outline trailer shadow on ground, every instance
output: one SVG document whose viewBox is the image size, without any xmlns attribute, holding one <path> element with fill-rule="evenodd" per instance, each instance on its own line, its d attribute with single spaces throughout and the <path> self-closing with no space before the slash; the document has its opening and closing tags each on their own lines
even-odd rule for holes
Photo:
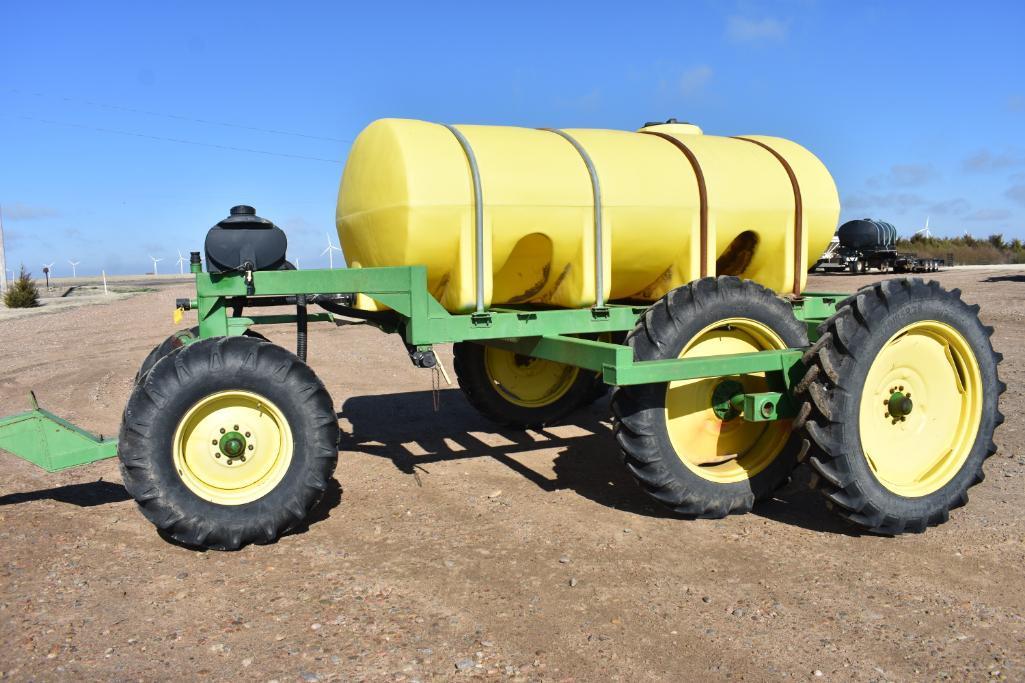
<svg viewBox="0 0 1025 683">
<path fill-rule="evenodd" d="M 122 484 L 101 480 L 73 484 L 27 492 L 18 492 L 0 496 L 0 506 L 13 505 L 32 501 L 45 500 L 52 500 L 81 507 L 91 507 L 127 501 L 132 498 Z"/>
<path fill-rule="evenodd" d="M 433 392 L 427 391 L 358 396 L 346 399 L 339 414 L 342 424 L 340 450 L 358 452 L 389 459 L 400 472 L 416 477 L 419 484 L 429 479 L 431 463 L 486 457 L 494 458 L 547 493 L 566 489 L 606 507 L 648 517 L 671 518 L 680 516 L 656 504 L 637 486 L 622 461 L 607 415 L 607 402 L 603 400 L 570 416 L 563 424 L 537 432 L 503 429 L 488 421 L 469 406 L 458 390 L 439 391 L 439 412 L 432 411 Z M 819 495 L 808 489 L 808 475 L 802 466 L 772 499 L 757 505 L 752 513 L 777 522 L 825 533 L 853 534 L 857 533 L 827 510 Z M 552 465 L 554 478 L 529 466 L 516 456 L 557 449 Z"/>
<path fill-rule="evenodd" d="M 1019 274 L 1001 275 L 994 275 L 981 280 L 985 283 L 1001 283 L 1006 282 L 1025 283 L 1025 274 Z"/>
</svg>

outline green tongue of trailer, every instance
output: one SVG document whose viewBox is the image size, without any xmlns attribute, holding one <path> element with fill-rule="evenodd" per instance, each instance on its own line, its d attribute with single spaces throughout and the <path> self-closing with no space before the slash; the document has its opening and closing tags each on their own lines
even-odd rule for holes
<svg viewBox="0 0 1025 683">
<path fill-rule="evenodd" d="M 0 448 L 52 472 L 86 464 L 116 456 L 117 452 L 117 439 L 106 439 L 95 436 L 40 408 L 34 394 L 30 392 L 31 410 L 7 417 L 0 418 Z"/>
</svg>

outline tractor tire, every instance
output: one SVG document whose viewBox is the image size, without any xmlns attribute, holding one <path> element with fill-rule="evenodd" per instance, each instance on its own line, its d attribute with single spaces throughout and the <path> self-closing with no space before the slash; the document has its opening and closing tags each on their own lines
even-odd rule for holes
<svg viewBox="0 0 1025 683">
<path fill-rule="evenodd" d="M 174 350 L 158 360 L 132 392 L 123 415 L 118 451 L 124 484 L 144 514 L 166 536 L 186 546 L 232 551 L 251 543 L 268 543 L 301 524 L 327 488 L 337 461 L 338 424 L 330 395 L 310 367 L 284 348 L 249 336 L 206 338 Z"/>
<path fill-rule="evenodd" d="M 145 358 L 134 380 L 134 384 L 140 384 L 145 376 L 157 361 L 171 352 L 186 345 L 199 337 L 199 326 L 194 326 L 189 328 L 177 331 L 155 347 Z M 265 341 L 269 341 L 263 335 L 252 330 L 246 330 L 243 335 Z"/>
<path fill-rule="evenodd" d="M 603 392 L 596 386 L 601 380 L 587 370 L 550 361 L 523 356 L 507 351 L 470 342 L 458 342 L 453 347 L 455 373 L 460 387 L 470 404 L 483 415 L 497 424 L 514 429 L 538 429 L 557 423 L 575 410 L 598 399 Z"/>
<path fill-rule="evenodd" d="M 1004 419 L 999 410 L 999 395 L 1007 388 L 998 378 L 998 365 L 1003 356 L 993 351 L 990 339 L 993 330 L 978 319 L 978 306 L 963 303 L 958 290 L 946 291 L 935 281 L 926 282 L 916 277 L 886 280 L 864 288 L 837 306 L 836 314 L 819 326 L 820 338 L 805 355 L 806 374 L 798 385 L 798 396 L 803 402 L 798 420 L 809 447 L 809 464 L 813 470 L 812 485 L 826 498 L 827 506 L 847 521 L 869 532 L 889 535 L 923 531 L 948 520 L 950 510 L 968 502 L 968 488 L 984 480 L 983 462 L 996 451 L 992 433 Z"/>
<path fill-rule="evenodd" d="M 774 387 L 763 373 L 665 383 L 615 387 L 612 399 L 614 431 L 628 467 L 640 486 L 657 501 L 684 517 L 716 518 L 749 511 L 756 502 L 768 497 L 787 480 L 796 465 L 800 442 L 789 421 L 749 422 L 737 415 L 721 416 L 713 410 L 713 394 L 722 387 L 749 392 L 765 391 Z M 701 279 L 672 291 L 650 307 L 626 340 L 637 361 L 648 361 L 808 346 L 807 327 L 796 318 L 789 303 L 755 282 L 726 277 Z"/>
</svg>

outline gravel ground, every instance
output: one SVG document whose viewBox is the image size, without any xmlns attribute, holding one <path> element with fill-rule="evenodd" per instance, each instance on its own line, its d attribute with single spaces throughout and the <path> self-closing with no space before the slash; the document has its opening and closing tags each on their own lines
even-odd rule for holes
<svg viewBox="0 0 1025 683">
<path fill-rule="evenodd" d="M 636 488 L 619 462 L 603 403 L 544 433 L 500 431 L 475 414 L 454 388 L 440 391 L 440 411 L 432 409 L 431 372 L 412 368 L 400 343 L 368 328 L 313 326 L 311 360 L 342 412 L 343 446 L 333 487 L 307 527 L 275 543 L 230 553 L 192 551 L 165 542 L 127 499 L 114 460 L 51 475 L 4 453 L 0 464 L 0 678 L 15 680 L 244 679 L 278 681 L 485 679 L 544 680 L 1025 680 L 1025 596 L 1023 410 L 1025 269 L 950 270 L 934 277 L 981 305 L 984 322 L 995 326 L 994 345 L 1007 356 L 1000 370 L 1009 387 L 1001 405 L 1009 420 L 997 433 L 998 454 L 987 463 L 987 479 L 947 524 L 921 535 L 891 538 L 860 535 L 832 518 L 799 470 L 791 484 L 752 514 L 713 521 L 684 521 L 665 515 Z M 133 376 L 146 352 L 172 331 L 173 300 L 190 289 L 176 283 L 125 300 L 0 321 L 0 415 L 22 410 L 31 387 L 45 407 L 97 433 L 116 433 Z M 846 292 L 879 276 L 813 276 L 812 290 Z M 286 330 L 265 330 L 274 342 L 293 344 Z M 451 369 L 450 348 L 441 353 Z"/>
</svg>

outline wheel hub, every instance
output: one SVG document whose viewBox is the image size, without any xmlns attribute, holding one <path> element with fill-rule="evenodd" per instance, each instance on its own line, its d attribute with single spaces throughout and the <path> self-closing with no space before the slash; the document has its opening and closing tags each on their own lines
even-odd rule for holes
<svg viewBox="0 0 1025 683">
<path fill-rule="evenodd" d="M 886 401 L 888 412 L 887 416 L 892 418 L 894 422 L 902 421 L 912 412 L 913 406 L 910 392 L 904 393 L 903 386 L 891 391 L 890 398 Z"/>
<path fill-rule="evenodd" d="M 733 419 L 739 416 L 741 412 L 735 405 L 733 399 L 738 396 L 742 396 L 744 392 L 744 386 L 735 380 L 725 380 L 717 385 L 713 391 L 712 398 L 712 409 L 718 418 L 725 421 Z"/>
<path fill-rule="evenodd" d="M 245 425 L 233 424 L 220 427 L 210 440 L 211 447 L 209 453 L 217 464 L 224 467 L 233 467 L 245 463 L 255 455 L 256 439 L 252 429 Z"/>
</svg>

